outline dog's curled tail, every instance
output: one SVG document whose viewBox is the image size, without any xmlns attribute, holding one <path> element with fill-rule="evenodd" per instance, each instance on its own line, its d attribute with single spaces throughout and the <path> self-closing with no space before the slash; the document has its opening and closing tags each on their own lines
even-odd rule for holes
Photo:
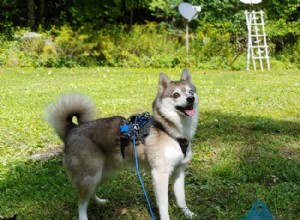
<svg viewBox="0 0 300 220">
<path fill-rule="evenodd" d="M 71 119 L 75 116 L 77 119 L 78 124 L 86 122 L 91 121 L 95 112 L 95 108 L 91 101 L 86 97 L 82 95 L 76 94 L 66 94 L 61 96 L 57 101 L 49 105 L 47 109 L 46 108 L 45 120 L 53 127 L 55 131 L 62 140 L 64 140 L 67 133 L 70 129 L 76 125 Z"/>
</svg>

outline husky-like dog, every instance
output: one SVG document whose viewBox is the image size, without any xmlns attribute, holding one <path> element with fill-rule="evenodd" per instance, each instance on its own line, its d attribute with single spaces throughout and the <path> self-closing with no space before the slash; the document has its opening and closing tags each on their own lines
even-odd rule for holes
<svg viewBox="0 0 300 220">
<path fill-rule="evenodd" d="M 177 203 L 187 217 L 193 217 L 194 215 L 187 207 L 186 202 L 184 184 L 186 166 L 191 159 L 192 155 L 191 141 L 196 131 L 198 118 L 198 97 L 196 92 L 196 88 L 192 82 L 190 72 L 186 68 L 182 73 L 181 77 L 179 81 L 171 81 L 164 73 L 160 73 L 158 93 L 152 105 L 153 110 L 152 123 L 149 127 L 148 134 L 143 141 L 137 141 L 137 152 L 140 165 L 145 165 L 151 169 L 152 178 L 160 219 L 165 220 L 169 220 L 168 203 L 168 191 L 169 179 L 174 180 L 174 192 Z M 92 197 L 99 205 L 107 200 L 98 198 L 94 193 L 103 180 L 108 178 L 116 170 L 121 168 L 128 163 L 134 164 L 133 146 L 131 142 L 127 145 L 123 156 L 120 149 L 120 125 L 124 124 L 125 118 L 120 116 L 116 116 L 94 120 L 91 119 L 94 112 L 94 108 L 89 99 L 80 95 L 73 94 L 69 95 L 63 95 L 59 100 L 48 107 L 47 112 L 46 119 L 55 130 L 58 135 L 63 141 L 65 145 L 64 150 L 64 164 L 72 181 L 78 192 L 79 220 L 87 220 L 87 209 L 89 201 Z M 73 117 L 77 117 L 78 125 L 72 122 Z"/>
</svg>

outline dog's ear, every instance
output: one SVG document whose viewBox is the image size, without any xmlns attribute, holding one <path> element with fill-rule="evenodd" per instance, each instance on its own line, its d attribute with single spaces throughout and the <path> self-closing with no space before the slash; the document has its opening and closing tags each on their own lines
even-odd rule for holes
<svg viewBox="0 0 300 220">
<path fill-rule="evenodd" d="M 190 82 L 191 84 L 192 82 L 191 75 L 187 68 L 185 68 L 182 73 L 181 78 L 181 80 Z"/>
<path fill-rule="evenodd" d="M 169 83 L 170 83 L 170 78 L 169 80 L 168 76 L 163 73 L 160 73 L 159 84 L 159 92 L 161 92 L 166 89 Z"/>
</svg>

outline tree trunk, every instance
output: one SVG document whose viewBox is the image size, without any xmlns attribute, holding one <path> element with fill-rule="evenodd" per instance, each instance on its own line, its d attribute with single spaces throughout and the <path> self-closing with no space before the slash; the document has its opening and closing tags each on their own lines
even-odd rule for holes
<svg viewBox="0 0 300 220">
<path fill-rule="evenodd" d="M 35 15 L 34 17 L 35 5 L 34 0 L 28 0 L 28 26 L 29 26 L 31 31 L 34 31 L 35 29 Z"/>
<path fill-rule="evenodd" d="M 121 0 L 121 10 L 123 23 L 126 23 L 126 0 Z"/>
<path fill-rule="evenodd" d="M 40 0 L 39 11 L 39 21 L 40 21 L 39 23 L 42 27 L 43 29 L 45 25 L 45 0 Z"/>
</svg>

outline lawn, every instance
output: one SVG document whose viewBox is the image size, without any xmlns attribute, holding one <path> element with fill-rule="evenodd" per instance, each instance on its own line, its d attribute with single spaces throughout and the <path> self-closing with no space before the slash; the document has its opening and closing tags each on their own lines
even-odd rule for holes
<svg viewBox="0 0 300 220">
<path fill-rule="evenodd" d="M 192 163 L 187 170 L 186 186 L 187 202 L 190 208 L 198 215 L 196 219 L 242 219 L 250 209 L 253 203 L 259 200 L 264 201 L 273 215 L 279 220 L 300 220 L 300 70 L 274 70 L 270 72 L 222 71 L 207 71 L 190 69 L 200 97 L 200 114 L 198 130 L 193 142 L 194 155 Z M 134 113 L 151 111 L 151 105 L 157 91 L 158 73 L 165 72 L 174 80 L 179 78 L 181 69 L 139 69 L 105 68 L 42 69 L 0 69 L 0 215 L 7 217 L 18 212 L 18 219 L 77 219 L 77 204 L 76 193 L 69 181 L 62 165 L 62 156 L 60 152 L 62 143 L 43 119 L 44 108 L 63 93 L 76 92 L 87 95 L 94 101 L 98 111 L 97 116 L 102 117 L 114 115 L 122 115 L 126 117 Z M 98 189 L 98 195 L 110 201 L 100 208 L 92 201 L 88 211 L 90 219 L 149 219 L 147 206 L 135 172 L 126 170 L 113 178 Z M 149 174 L 144 174 L 143 178 L 156 216 L 158 215 Z M 180 211 L 176 206 L 173 194 L 170 189 L 170 209 L 171 219 L 184 219 Z"/>
</svg>

